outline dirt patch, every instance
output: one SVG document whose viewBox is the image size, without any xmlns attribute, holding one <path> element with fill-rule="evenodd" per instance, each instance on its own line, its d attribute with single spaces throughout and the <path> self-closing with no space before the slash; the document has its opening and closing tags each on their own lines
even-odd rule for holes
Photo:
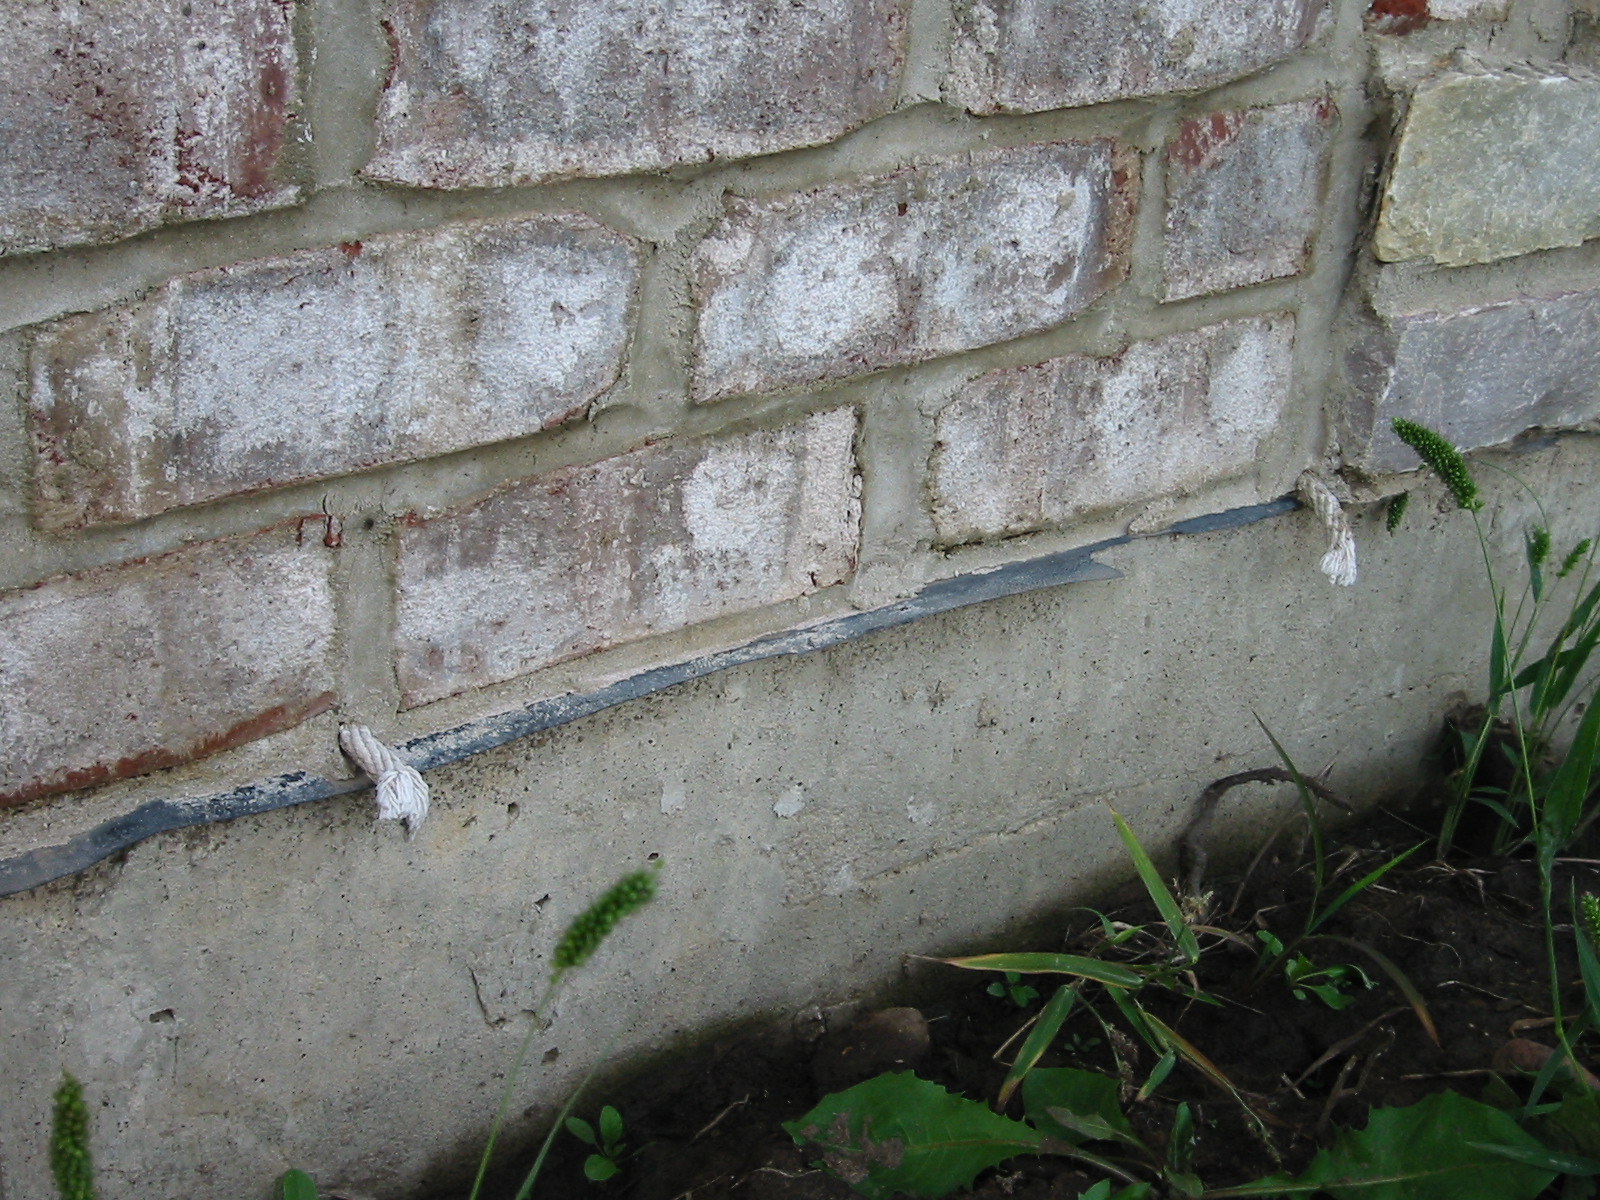
<svg viewBox="0 0 1600 1200">
<path fill-rule="evenodd" d="M 1478 1096 L 1496 1060 L 1554 1045 L 1537 873 L 1530 860 L 1482 858 L 1430 863 L 1430 831 L 1407 820 L 1381 814 L 1346 832 L 1325 855 L 1326 875 L 1318 903 L 1310 854 L 1302 839 L 1288 838 L 1233 878 L 1206 878 L 1211 897 L 1206 923 L 1238 939 L 1206 934 L 1194 981 L 1217 1005 L 1145 989 L 1145 1005 L 1216 1064 L 1255 1109 L 1256 1119 L 1201 1073 L 1181 1063 L 1153 1096 L 1125 1106 L 1135 1130 L 1151 1147 L 1163 1147 L 1178 1103 L 1190 1104 L 1199 1132 L 1194 1171 L 1212 1189 L 1243 1183 L 1275 1170 L 1301 1171 L 1338 1126 L 1363 1127 L 1370 1108 L 1409 1105 L 1446 1087 Z M 596 1186 L 582 1176 L 586 1147 L 564 1133 L 534 1194 L 658 1200 L 845 1200 L 856 1192 L 816 1166 L 780 1127 L 807 1112 L 822 1095 L 886 1070 L 909 1070 L 955 1091 L 994 1100 L 1022 1029 L 1062 978 L 1024 977 L 1040 996 L 987 988 L 1002 977 L 931 966 L 942 986 L 936 995 L 844 1028 L 800 1027 L 724 1039 L 699 1055 L 644 1074 L 623 1088 L 591 1093 L 577 1110 L 590 1118 L 603 1101 L 621 1109 L 632 1154 L 614 1179 Z M 1265 929 L 1286 942 L 1350 883 L 1421 841 L 1429 845 L 1350 901 L 1319 931 L 1334 939 L 1302 945 L 1317 967 L 1353 963 L 1373 982 L 1369 989 L 1352 973 L 1341 989 L 1352 1002 L 1335 1010 L 1304 987 L 1298 997 L 1281 969 L 1261 975 L 1257 931 Z M 1149 1048 L 1109 1032 L 1080 1005 L 1040 1063 L 1145 1078 L 1156 1060 Z M 983 1174 L 970 1194 L 988 1200 L 1072 1200 L 1099 1178 L 1062 1157 L 1027 1155 Z M 1086 912 L 1050 944 L 995 946 L 993 950 L 1095 953 L 1108 935 L 1098 917 Z M 1556 937 L 1566 1012 L 1580 1011 L 1583 1000 L 1570 932 Z M 1600 889 L 1600 864 L 1568 860 L 1561 865 L 1554 894 Z M 1125 894 L 1107 901 L 1106 918 L 1124 925 L 1159 925 L 1150 903 Z M 1438 1033 L 1438 1044 L 1379 960 L 1390 962 L 1416 988 Z"/>
</svg>

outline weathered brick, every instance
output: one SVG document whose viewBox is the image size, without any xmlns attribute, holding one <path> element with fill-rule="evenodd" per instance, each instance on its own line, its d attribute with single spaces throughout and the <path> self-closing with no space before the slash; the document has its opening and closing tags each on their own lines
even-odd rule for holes
<svg viewBox="0 0 1600 1200">
<path fill-rule="evenodd" d="M 903 57 L 907 0 L 687 0 L 663 5 L 654 0 L 561 0 L 532 6 L 517 0 L 390 0 L 384 11 L 394 59 L 378 113 L 379 143 L 368 176 L 434 188 L 505 186 L 559 177 L 609 175 L 722 158 L 739 158 L 823 143 L 893 108 Z"/>
<path fill-rule="evenodd" d="M 1325 154 L 1337 116 L 1329 100 L 1311 100 L 1258 109 L 1219 111 L 1185 122 L 1167 149 L 1167 203 L 1164 250 L 1164 298 L 1172 300 L 1299 274 L 1306 263 L 1319 216 Z"/>
<path fill-rule="evenodd" d="M 293 203 L 299 192 L 286 170 L 285 154 L 293 142 L 298 69 L 292 27 L 295 6 L 282 0 L 193 0 L 180 6 L 167 0 L 20 0 L 7 6 L 6 69 L 0 76 L 0 254 L 119 238 L 168 221 L 240 214 Z"/>
<path fill-rule="evenodd" d="M 1452 72 L 1419 89 L 1411 99 L 1389 175 L 1376 233 L 1376 255 L 1387 262 L 1423 257 L 1448 266 L 1480 263 L 1548 248 L 1576 245 L 1600 232 L 1600 78 L 1522 67 L 1516 71 Z"/>
<path fill-rule="evenodd" d="M 1340 417 L 1340 441 L 1347 460 L 1372 472 L 1409 470 L 1418 467 L 1417 457 L 1393 435 L 1389 422 L 1402 416 L 1436 429 L 1465 450 L 1503 443 L 1528 430 L 1588 425 L 1600 418 L 1600 289 L 1537 299 L 1524 299 L 1454 312 L 1404 314 L 1371 323 L 1352 336 L 1346 358 L 1347 395 Z"/>
<path fill-rule="evenodd" d="M 1293 53 L 1311 37 L 1324 6 L 1323 0 L 1261 0 L 1243 5 L 1234 0 L 956 0 L 956 25 L 945 89 L 948 100 L 976 113 L 1025 113 L 1210 86 L 1252 73 Z"/>
<path fill-rule="evenodd" d="M 625 345 L 640 256 L 631 240 L 578 215 L 554 215 L 392 236 L 181 276 L 134 305 L 68 318 L 39 328 L 30 347 L 37 522 L 52 529 L 105 521 L 128 521 L 199 501 L 522 436 L 573 416 L 615 381 Z"/>
<path fill-rule="evenodd" d="M 1368 25 L 1379 32 L 1396 36 L 1408 34 L 1426 26 L 1434 20 L 1457 21 L 1476 19 L 1502 20 L 1507 14 L 1509 0 L 1372 0 L 1368 14 Z"/>
<path fill-rule="evenodd" d="M 853 452 L 855 413 L 836 408 L 782 429 L 721 439 L 655 445 L 587 466 L 565 469 L 513 485 L 466 509 L 402 527 L 399 543 L 397 636 L 399 676 L 406 704 L 415 705 L 627 641 L 799 596 L 843 580 L 854 567 L 859 511 Z"/>
<path fill-rule="evenodd" d="M 174 553 L 61 578 L 0 596 L 0 737 L 7 750 L 0 762 L 0 806 L 142 774 L 201 758 L 293 726 L 333 704 L 329 658 L 334 616 L 329 578 L 330 556 L 318 537 L 301 538 L 292 523 L 248 537 L 204 543 Z"/>
<path fill-rule="evenodd" d="M 1117 356 L 1068 355 L 1034 366 L 994 370 L 961 387 L 937 418 L 937 446 L 932 465 L 933 514 L 939 539 L 946 545 L 1020 533 L 1064 523 L 1092 510 L 1178 493 L 1250 470 L 1260 441 L 1274 429 L 1292 383 L 1293 317 L 1282 316 L 1228 322 L 1132 345 Z"/>
<path fill-rule="evenodd" d="M 887 365 L 914 362 L 1006 340 L 1053 326 L 1090 304 L 1123 276 L 1137 180 L 1135 154 L 1106 140 L 1030 145 L 761 200 L 736 200 L 694 255 L 695 289 L 700 311 L 696 343 L 695 394 L 701 400 L 861 374 Z"/>
</svg>

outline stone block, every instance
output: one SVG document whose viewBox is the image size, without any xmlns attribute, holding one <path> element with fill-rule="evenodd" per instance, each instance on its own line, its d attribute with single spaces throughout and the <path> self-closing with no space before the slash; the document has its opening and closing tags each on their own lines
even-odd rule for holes
<svg viewBox="0 0 1600 1200">
<path fill-rule="evenodd" d="M 1600 289 L 1537 299 L 1527 298 L 1458 311 L 1392 315 L 1360 326 L 1348 339 L 1346 358 L 1347 394 L 1340 417 L 1340 440 L 1347 461 L 1372 472 L 1413 470 L 1420 464 L 1414 453 L 1394 436 L 1389 423 L 1398 416 L 1435 428 L 1463 450 L 1503 443 L 1529 430 L 1592 425 L 1600 416 Z"/>
<path fill-rule="evenodd" d="M 627 338 L 640 258 L 633 241 L 582 216 L 547 215 L 386 237 L 180 276 L 133 305 L 68 318 L 38 328 L 30 345 L 31 417 L 36 450 L 36 522 L 49 529 L 131 520 L 211 499 L 524 436 L 577 414 L 616 380 Z"/>
<path fill-rule="evenodd" d="M 9 6 L 0 92 L 0 254 L 116 239 L 171 221 L 235 215 L 291 204 L 299 197 L 288 158 L 297 135 L 298 67 L 293 28 L 295 6 L 278 0 L 191 0 L 181 6 L 164 0 L 19 0 Z"/>
<path fill-rule="evenodd" d="M 1263 0 L 1245 5 L 1232 0 L 956 0 L 956 23 L 945 89 L 947 100 L 978 114 L 1025 113 L 1208 87 L 1255 72 L 1294 53 L 1311 38 L 1324 7 L 1323 0 Z"/>
<path fill-rule="evenodd" d="M 963 385 L 937 417 L 937 444 L 931 465 L 933 515 L 939 540 L 947 546 L 1061 525 L 1092 511 L 1176 494 L 1251 471 L 1260 442 L 1273 432 L 1292 385 L 1293 317 L 1281 316 L 1240 320 L 1133 344 L 1116 356 L 1067 355 L 1034 366 L 993 370 Z"/>
<path fill-rule="evenodd" d="M 1320 213 L 1326 152 L 1338 115 L 1329 100 L 1309 100 L 1267 108 L 1217 111 L 1184 123 L 1167 149 L 1166 215 L 1163 261 L 1165 299 L 1173 300 L 1296 275 L 1305 267 Z"/>
<path fill-rule="evenodd" d="M 379 109 L 377 153 L 365 173 L 374 178 L 433 188 L 504 186 L 569 176 L 603 176 L 761 154 L 825 143 L 893 108 L 902 65 L 908 0 L 690 0 L 664 5 L 652 0 L 619 0 L 604 5 L 567 0 L 533 6 L 516 0 L 389 0 L 383 22 L 391 40 L 392 64 Z"/>
<path fill-rule="evenodd" d="M 330 658 L 335 608 L 329 582 L 331 556 L 318 537 L 299 537 L 295 522 L 248 537 L 203 543 L 167 555 L 63 577 L 0 596 L 0 738 L 7 750 L 0 764 L 0 807 L 180 765 L 291 727 L 333 704 Z"/>
<path fill-rule="evenodd" d="M 1375 238 L 1376 255 L 1385 262 L 1424 258 L 1449 266 L 1488 262 L 1541 249 L 1577 245 L 1600 232 L 1600 76 L 1524 67 L 1514 71 L 1451 72 L 1418 89 L 1410 101 L 1386 185 Z"/>
<path fill-rule="evenodd" d="M 399 538 L 397 639 L 399 676 L 406 704 L 413 706 L 627 641 L 797 597 L 844 580 L 855 565 L 859 519 L 858 483 L 853 454 L 854 410 L 835 408 L 778 430 L 718 439 L 657 444 L 587 466 L 563 469 L 508 487 L 469 507 L 432 519 L 411 518 Z"/>
<path fill-rule="evenodd" d="M 697 249 L 692 266 L 699 313 L 694 390 L 704 400 L 863 374 L 884 366 L 915 362 L 1008 340 L 1057 325 L 1101 296 L 1124 275 L 1138 175 L 1136 153 L 1106 140 L 1025 145 L 772 198 L 731 200 L 724 217 Z"/>
</svg>

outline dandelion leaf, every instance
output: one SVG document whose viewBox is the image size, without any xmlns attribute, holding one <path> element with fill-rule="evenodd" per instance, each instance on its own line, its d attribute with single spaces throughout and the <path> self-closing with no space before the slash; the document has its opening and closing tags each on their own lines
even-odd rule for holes
<svg viewBox="0 0 1600 1200">
<path fill-rule="evenodd" d="M 1534 1200 L 1552 1180 L 1556 1172 L 1511 1159 L 1505 1151 L 1540 1151 L 1540 1144 L 1507 1113 L 1448 1090 L 1407 1108 L 1374 1109 L 1364 1131 L 1344 1131 L 1332 1147 L 1321 1152 L 1298 1183 L 1316 1185 L 1339 1200 Z"/>
<path fill-rule="evenodd" d="M 1024 1123 L 994 1114 L 984 1105 L 905 1072 L 882 1075 L 823 1099 L 810 1113 L 783 1126 L 799 1145 L 821 1156 L 817 1161 L 870 1200 L 887 1200 L 897 1194 L 928 1198 L 942 1197 L 970 1184 L 978 1172 L 1016 1155 L 1037 1151 L 1043 1136 Z"/>
</svg>

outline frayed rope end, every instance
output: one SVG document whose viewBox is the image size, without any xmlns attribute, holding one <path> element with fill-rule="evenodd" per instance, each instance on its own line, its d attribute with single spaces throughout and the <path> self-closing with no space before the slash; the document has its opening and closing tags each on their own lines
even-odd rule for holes
<svg viewBox="0 0 1600 1200">
<path fill-rule="evenodd" d="M 340 746 L 364 773 L 374 780 L 379 819 L 400 820 L 405 823 L 408 837 L 414 838 L 427 816 L 429 808 L 429 789 L 418 771 L 401 761 L 396 753 L 382 743 L 365 726 L 342 726 L 339 733 Z"/>
<path fill-rule="evenodd" d="M 1297 492 L 1302 501 L 1311 507 L 1327 529 L 1330 541 L 1329 548 L 1320 560 L 1319 569 L 1337 586 L 1352 586 L 1357 580 L 1357 565 L 1355 541 L 1339 500 L 1319 477 L 1309 470 L 1302 473 L 1297 482 Z"/>
</svg>

